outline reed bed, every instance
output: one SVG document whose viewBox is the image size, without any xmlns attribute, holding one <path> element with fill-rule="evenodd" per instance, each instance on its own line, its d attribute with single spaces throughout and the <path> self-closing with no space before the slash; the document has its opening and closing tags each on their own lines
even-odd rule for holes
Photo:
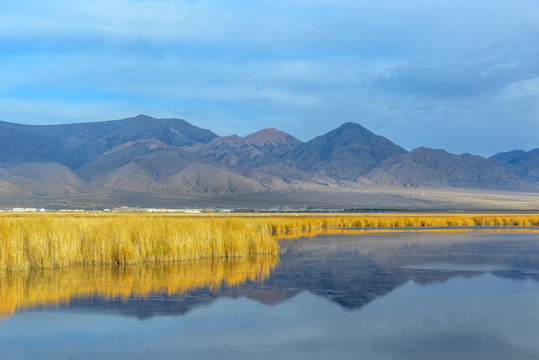
<svg viewBox="0 0 539 360">
<path fill-rule="evenodd" d="M 72 299 L 96 296 L 110 299 L 115 298 L 126 299 L 130 297 L 142 298 L 151 294 L 170 294 L 180 295 L 186 292 L 201 288 L 218 289 L 223 286 L 235 286 L 249 281 L 253 282 L 268 279 L 271 270 L 278 264 L 278 256 L 269 255 L 228 260 L 224 259 L 207 259 L 168 264 L 155 264 L 139 266 L 87 266 L 57 269 L 43 269 L 30 272 L 20 272 L 0 277 L 0 318 L 8 317 L 17 311 L 38 306 L 56 306 L 69 303 Z"/>
<path fill-rule="evenodd" d="M 353 236 L 373 234 L 384 234 L 408 232 L 419 233 L 461 233 L 466 232 L 475 233 L 480 232 L 497 233 L 507 233 L 511 232 L 516 233 L 522 233 L 523 231 L 527 233 L 539 233 L 539 228 L 535 227 L 522 228 L 516 227 L 450 227 L 426 227 L 418 228 L 394 227 L 392 228 L 343 228 L 311 229 L 300 231 L 296 231 L 288 232 L 280 236 L 280 240 L 292 240 L 304 237 L 314 237 L 320 235 L 340 235 Z"/>
<path fill-rule="evenodd" d="M 40 268 L 50 268 L 74 265 L 126 264 L 168 262 L 206 258 L 228 258 L 247 257 L 257 254 L 278 254 L 278 246 L 271 234 L 258 231 L 257 224 L 230 217 L 226 218 L 174 216 L 130 215 L 97 216 L 91 215 L 74 216 L 58 215 L 28 215 L 24 216 L 0 216 L 0 271 L 7 272 Z"/>
<path fill-rule="evenodd" d="M 505 227 L 524 227 L 539 226 L 539 215 L 437 214 L 282 214 L 226 215 L 168 215 L 134 214 L 101 215 L 93 214 L 40 214 L 30 215 L 0 215 L 0 273 L 41 268 L 51 268 L 75 265 L 155 263 L 208 258 L 228 258 L 248 257 L 257 254 L 279 254 L 279 239 L 316 230 L 351 228 L 422 227 L 468 227 L 472 226 Z"/>
<path fill-rule="evenodd" d="M 487 227 L 528 227 L 539 226 L 539 215 L 515 215 L 511 214 L 501 215 L 473 214 L 419 214 L 411 213 L 409 214 L 348 214 L 320 215 L 303 214 L 296 216 L 267 216 L 267 225 L 271 227 L 272 233 L 276 234 L 315 229 L 348 228 L 390 228 L 395 227 L 399 228 L 406 227 Z"/>
</svg>

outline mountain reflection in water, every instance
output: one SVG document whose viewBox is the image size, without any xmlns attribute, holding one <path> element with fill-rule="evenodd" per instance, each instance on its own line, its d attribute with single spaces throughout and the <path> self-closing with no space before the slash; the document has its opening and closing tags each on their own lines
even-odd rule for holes
<svg viewBox="0 0 539 360">
<path fill-rule="evenodd" d="M 160 315 L 180 315 L 222 297 L 236 298 L 246 297 L 268 305 L 274 305 L 285 301 L 304 291 L 326 298 L 346 309 L 355 310 L 388 293 L 409 281 L 423 285 L 443 282 L 456 277 L 471 278 L 488 272 L 496 276 L 518 280 L 529 279 L 539 282 L 539 237 L 532 233 L 461 232 L 457 233 L 407 233 L 348 235 L 323 235 L 308 239 L 286 240 L 281 244 L 283 249 L 280 259 L 264 257 L 231 261 L 208 261 L 148 266 L 79 268 L 66 270 L 33 272 L 25 276 L 3 279 L 0 289 L 2 302 L 0 313 L 6 316 L 18 310 L 36 306 L 69 304 L 66 310 L 75 311 L 112 313 L 144 319 Z"/>
</svg>

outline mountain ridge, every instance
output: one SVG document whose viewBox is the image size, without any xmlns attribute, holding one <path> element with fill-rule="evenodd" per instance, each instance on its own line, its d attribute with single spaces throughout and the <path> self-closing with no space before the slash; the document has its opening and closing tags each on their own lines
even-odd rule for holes
<svg viewBox="0 0 539 360">
<path fill-rule="evenodd" d="M 130 118 L 98 122 L 58 125 L 23 125 L 12 123 L 0 122 L 0 163 L 8 163 L 17 164 L 25 162 L 57 162 L 73 170 L 87 162 L 96 158 L 104 152 L 129 141 L 138 140 L 142 138 L 154 138 L 170 145 L 179 146 L 192 145 L 199 142 L 208 142 L 217 137 L 213 132 L 196 127 L 181 119 L 155 119 L 146 115 L 140 115 Z"/>
<path fill-rule="evenodd" d="M 100 194 L 130 193 L 124 196 L 137 198 L 146 193 L 180 202 L 183 196 L 198 196 L 237 202 L 243 197 L 271 200 L 273 194 L 279 194 L 275 200 L 295 199 L 315 203 L 317 198 L 349 201 L 345 194 L 354 194 L 350 199 L 371 190 L 380 195 L 406 188 L 436 189 L 441 188 L 539 192 L 539 150 L 499 153 L 488 159 L 472 154 L 451 154 L 442 149 L 419 148 L 409 151 L 356 123 L 348 122 L 331 131 L 305 142 L 274 128 L 263 129 L 243 137 L 238 135 L 218 136 L 212 131 L 195 126 L 182 119 L 157 119 L 143 114 L 132 118 L 91 123 L 59 125 L 28 125 L 0 122 L 0 204 L 3 196 L 9 203 L 15 196 L 30 196 L 40 199 L 58 198 L 61 194 L 91 201 Z M 407 200 L 393 197 L 398 202 Z"/>
<path fill-rule="evenodd" d="M 527 152 L 522 150 L 517 150 L 496 154 L 490 158 L 514 171 L 516 175 L 526 180 L 534 182 L 539 182 L 539 148 L 536 148 Z"/>
<path fill-rule="evenodd" d="M 293 164 L 300 169 L 310 173 L 318 172 L 328 176 L 353 181 L 364 175 L 381 161 L 393 155 L 406 152 L 406 150 L 383 137 L 376 135 L 360 125 L 352 122 L 348 122 L 323 135 L 317 137 L 299 146 L 284 157 L 286 164 Z"/>
</svg>

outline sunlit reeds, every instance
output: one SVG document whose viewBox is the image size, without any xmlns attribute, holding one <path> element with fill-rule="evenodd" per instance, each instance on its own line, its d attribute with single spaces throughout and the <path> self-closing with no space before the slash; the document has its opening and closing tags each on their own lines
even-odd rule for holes
<svg viewBox="0 0 539 360">
<path fill-rule="evenodd" d="M 195 216 L 177 215 L 119 214 L 115 215 L 79 214 L 5 214 L 0 216 L 0 316 L 7 316 L 17 310 L 35 306 L 65 303 L 74 298 L 91 296 L 114 297 L 144 296 L 153 293 L 179 294 L 202 287 L 216 288 L 224 284 L 232 286 L 251 280 L 265 280 L 278 261 L 279 240 L 301 236 L 313 236 L 322 233 L 340 233 L 344 229 L 355 228 L 342 233 L 358 235 L 376 232 L 397 231 L 401 228 L 434 231 L 459 231 L 464 227 L 487 227 L 493 229 L 507 231 L 516 227 L 539 227 L 538 215 L 466 214 L 287 214 L 199 215 Z M 270 254 L 263 257 L 253 257 L 257 254 Z M 131 266 L 127 264 L 144 264 L 141 266 Z"/>
<path fill-rule="evenodd" d="M 386 234 L 407 232 L 412 233 L 456 233 L 471 232 L 475 233 L 479 232 L 500 233 L 519 233 L 523 232 L 530 233 L 539 233 L 539 228 L 500 227 L 386 227 L 382 228 L 376 227 L 366 227 L 364 228 L 321 228 L 287 232 L 279 237 L 282 240 L 291 240 L 303 237 L 314 237 L 320 235 L 340 235 L 353 236 L 373 234 Z"/>
<path fill-rule="evenodd" d="M 258 229 L 257 224 L 232 217 L 223 218 L 203 217 L 133 215 L 96 216 L 30 215 L 26 216 L 0 216 L 0 271 L 10 271 L 58 267 L 73 265 L 154 263 L 206 258 L 229 258 L 246 257 L 256 254 L 278 254 L 278 246 L 271 234 Z"/>
<path fill-rule="evenodd" d="M 40 306 L 56 306 L 69 303 L 71 299 L 95 296 L 103 298 L 116 298 L 143 297 L 152 294 L 180 295 L 188 291 L 202 288 L 217 289 L 223 286 L 234 286 L 249 281 L 262 281 L 269 277 L 270 271 L 277 265 L 278 257 L 274 255 L 232 259 L 208 259 L 173 263 L 130 266 L 86 266 L 55 269 L 42 269 L 29 272 L 19 272 L 0 276 L 0 318 L 8 316 L 19 310 Z"/>
<path fill-rule="evenodd" d="M 335 228 L 374 228 L 397 227 L 462 227 L 515 226 L 522 227 L 539 226 L 539 215 L 511 215 L 513 214 L 502 215 L 469 214 L 420 214 L 412 213 L 408 214 L 352 214 L 318 215 L 280 216 L 266 217 L 273 219 L 267 223 L 273 233 L 284 233 L 292 231 L 315 229 L 320 228 L 324 229 Z"/>
<path fill-rule="evenodd" d="M 277 254 L 279 249 L 278 239 L 315 230 L 347 228 L 426 227 L 515 226 L 522 227 L 539 226 L 539 215 L 485 214 L 305 214 L 199 215 L 195 216 L 179 215 L 124 214 L 112 215 L 85 214 L 81 215 L 51 214 L 29 215 L 0 215 L 0 272 L 8 272 L 38 268 L 50 268 L 74 265 L 155 263 L 207 258 L 229 258 L 247 257 L 256 254 Z"/>
</svg>

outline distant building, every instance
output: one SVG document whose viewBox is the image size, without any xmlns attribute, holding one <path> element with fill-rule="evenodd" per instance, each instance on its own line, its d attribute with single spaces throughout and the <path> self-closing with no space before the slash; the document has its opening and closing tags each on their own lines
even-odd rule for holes
<svg viewBox="0 0 539 360">
<path fill-rule="evenodd" d="M 12 212 L 37 212 L 37 208 L 13 208 Z"/>
<path fill-rule="evenodd" d="M 148 213 L 187 213 L 192 214 L 197 213 L 201 213 L 201 209 L 178 209 L 158 208 L 148 208 L 144 210 Z"/>
<path fill-rule="evenodd" d="M 185 210 L 182 212 L 188 213 L 192 213 L 190 214 L 197 213 L 201 213 L 201 210 L 199 209 L 184 209 Z"/>
</svg>

